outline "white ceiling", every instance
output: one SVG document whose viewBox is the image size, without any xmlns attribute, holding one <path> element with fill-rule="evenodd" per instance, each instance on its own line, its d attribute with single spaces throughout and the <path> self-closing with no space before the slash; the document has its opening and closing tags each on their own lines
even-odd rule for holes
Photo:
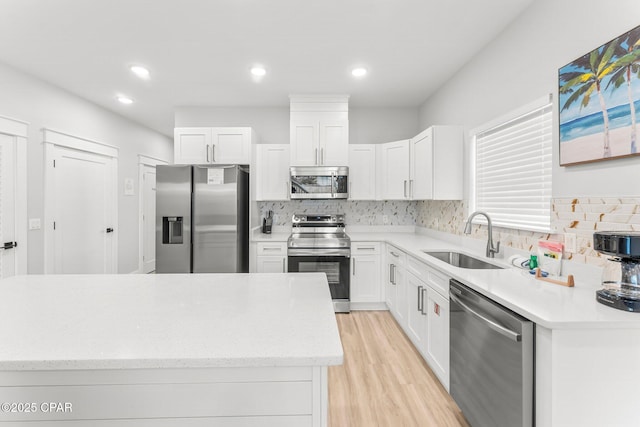
<svg viewBox="0 0 640 427">
<path fill-rule="evenodd" d="M 351 94 L 350 105 L 358 107 L 393 106 L 416 107 L 510 23 L 532 0 L 54 0 L 0 0 L 0 61 L 40 78 L 167 135 L 172 135 L 174 107 L 182 106 L 288 106 L 288 94 L 312 93 Z M 128 66 L 141 63 L 150 69 L 152 78 L 143 82 L 129 72 Z M 268 74 L 259 82 L 254 82 L 248 68 L 257 63 L 265 64 Z M 367 67 L 369 75 L 360 81 L 352 77 L 349 70 L 356 65 Z M 134 105 L 124 106 L 114 101 L 119 92 L 136 99 Z"/>
</svg>

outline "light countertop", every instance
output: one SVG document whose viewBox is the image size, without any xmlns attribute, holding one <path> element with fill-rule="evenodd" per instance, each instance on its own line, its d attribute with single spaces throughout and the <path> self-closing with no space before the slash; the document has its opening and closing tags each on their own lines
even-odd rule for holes
<svg viewBox="0 0 640 427">
<path fill-rule="evenodd" d="M 576 280 L 576 286 L 572 288 L 537 280 L 527 271 L 511 266 L 503 259 L 488 259 L 481 253 L 467 250 L 460 246 L 419 233 L 351 232 L 347 231 L 352 241 L 383 241 L 393 245 L 426 264 L 440 271 L 540 325 L 552 329 L 585 328 L 640 328 L 640 313 L 630 313 L 610 308 L 597 302 L 595 298 L 595 291 L 598 287 Z M 504 269 L 473 270 L 455 267 L 421 252 L 424 250 L 432 251 L 453 250 L 468 254 L 492 263 L 504 266 Z"/>
<path fill-rule="evenodd" d="M 600 287 L 581 280 L 576 276 L 576 287 L 570 288 L 537 280 L 526 271 L 507 264 L 505 259 L 487 259 L 482 251 L 472 251 L 461 246 L 429 235 L 414 232 L 382 231 L 354 231 L 348 228 L 347 233 L 353 242 L 374 241 L 387 243 L 393 245 L 426 264 L 459 281 L 499 303 L 542 326 L 552 329 L 585 328 L 640 328 L 640 313 L 630 313 L 604 306 L 595 300 L 595 291 Z M 465 253 L 495 264 L 505 266 L 503 270 L 473 270 L 454 267 L 422 252 L 424 250 L 434 251 L 445 250 L 453 250 Z M 271 235 L 257 235 L 255 240 L 260 242 L 263 237 L 273 241 L 286 241 L 289 233 L 279 232 Z M 481 246 L 485 244 L 483 239 Z"/>
<path fill-rule="evenodd" d="M 47 275 L 17 276 L 0 281 L 0 335 L 4 339 L 0 348 L 0 370 L 101 369 L 243 367 L 321 366 L 342 364 L 343 352 L 325 274 L 284 274 Z"/>
</svg>

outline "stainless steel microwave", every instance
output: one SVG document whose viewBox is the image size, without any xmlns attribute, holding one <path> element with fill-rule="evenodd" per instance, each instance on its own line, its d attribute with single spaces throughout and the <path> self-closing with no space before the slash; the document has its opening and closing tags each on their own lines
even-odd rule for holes
<svg viewBox="0 0 640 427">
<path fill-rule="evenodd" d="M 311 166 L 309 167 L 290 167 L 290 195 L 291 199 L 348 199 L 348 167 Z"/>
</svg>

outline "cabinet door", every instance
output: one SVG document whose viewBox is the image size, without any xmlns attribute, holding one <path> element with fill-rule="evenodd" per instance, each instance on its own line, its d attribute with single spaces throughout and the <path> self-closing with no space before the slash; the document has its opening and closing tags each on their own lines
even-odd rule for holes
<svg viewBox="0 0 640 427">
<path fill-rule="evenodd" d="M 380 302 L 380 280 L 379 276 L 380 264 L 380 259 L 379 255 L 365 255 L 361 256 L 352 256 L 351 299 L 352 302 Z"/>
<path fill-rule="evenodd" d="M 425 315 L 424 298 L 426 295 L 426 284 L 412 273 L 407 272 L 406 280 L 407 284 L 407 326 L 406 330 L 407 334 L 421 354 L 425 355 L 425 344 L 427 321 L 427 316 Z"/>
<path fill-rule="evenodd" d="M 289 144 L 256 144 L 256 159 L 255 172 L 257 176 L 256 183 L 256 197 L 258 201 L 276 201 L 288 200 L 289 196 L 289 174 L 290 148 Z"/>
<path fill-rule="evenodd" d="M 211 157 L 211 162 L 219 164 L 250 164 L 251 142 L 251 129 L 239 127 L 219 127 L 217 128 L 212 128 Z"/>
<path fill-rule="evenodd" d="M 302 118 L 292 119 L 290 125 L 291 158 L 290 163 L 291 166 L 314 166 L 318 164 L 320 152 L 319 151 L 319 124 L 318 120 L 312 118 L 306 119 Z"/>
<path fill-rule="evenodd" d="M 210 163 L 210 153 L 212 141 L 211 128 L 174 128 L 174 164 L 203 164 Z"/>
<path fill-rule="evenodd" d="M 256 259 L 256 271 L 259 273 L 282 273 L 286 272 L 286 257 L 282 256 L 257 256 Z"/>
<path fill-rule="evenodd" d="M 463 196 L 463 147 L 464 135 L 462 127 L 452 126 L 433 126 L 433 199 L 438 200 L 461 200 Z"/>
<path fill-rule="evenodd" d="M 387 260 L 386 264 L 385 273 L 384 287 L 385 293 L 385 302 L 390 312 L 394 314 L 395 310 L 397 297 L 397 288 L 394 282 L 395 266 L 391 260 Z"/>
<path fill-rule="evenodd" d="M 425 310 L 427 314 L 426 351 L 426 355 L 427 361 L 432 369 L 446 389 L 449 390 L 449 301 L 437 292 L 428 287 L 426 294 Z"/>
<path fill-rule="evenodd" d="M 409 141 L 406 140 L 383 144 L 382 150 L 383 178 L 383 198 L 387 200 L 404 200 L 409 199 Z"/>
<path fill-rule="evenodd" d="M 349 200 L 375 200 L 376 196 L 376 167 L 376 150 L 375 145 L 371 144 L 353 145 L 349 145 Z"/>
<path fill-rule="evenodd" d="M 395 311 L 396 319 L 403 329 L 407 329 L 407 314 L 408 310 L 407 293 L 407 273 L 405 267 L 401 266 L 397 266 L 395 273 L 396 294 L 396 309 Z"/>
<path fill-rule="evenodd" d="M 425 131 L 416 137 L 410 140 L 410 177 L 409 192 L 413 200 L 427 200 L 433 198 L 433 133 L 430 131 Z M 460 170 L 462 163 L 459 164 Z"/>
<path fill-rule="evenodd" d="M 347 166 L 349 157 L 348 148 L 348 120 L 339 120 L 335 121 L 319 121 L 319 165 L 332 166 Z"/>
</svg>

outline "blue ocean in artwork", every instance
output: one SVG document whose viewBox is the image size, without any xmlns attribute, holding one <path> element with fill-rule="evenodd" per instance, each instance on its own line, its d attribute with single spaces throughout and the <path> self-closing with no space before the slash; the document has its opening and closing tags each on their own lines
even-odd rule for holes
<svg viewBox="0 0 640 427">
<path fill-rule="evenodd" d="M 602 112 L 598 112 L 590 115 L 581 117 L 565 123 L 560 123 L 560 142 L 566 142 L 576 138 L 604 132 L 604 121 Z M 624 104 L 608 109 L 609 121 L 610 130 L 620 128 L 631 126 L 631 117 L 629 104 Z M 636 120 L 640 128 L 640 100 L 634 102 L 636 113 Z"/>
</svg>

